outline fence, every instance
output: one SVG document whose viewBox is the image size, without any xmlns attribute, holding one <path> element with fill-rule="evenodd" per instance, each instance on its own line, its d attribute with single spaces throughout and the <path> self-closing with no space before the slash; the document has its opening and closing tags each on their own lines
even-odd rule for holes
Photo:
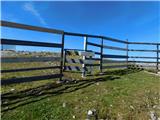
<svg viewBox="0 0 160 120">
<path fill-rule="evenodd" d="M 156 43 L 138 42 L 129 42 L 127 39 L 126 41 L 112 38 L 103 36 L 91 35 L 87 34 L 83 34 L 66 32 L 65 31 L 65 35 L 73 36 L 84 37 L 84 51 L 91 51 L 100 57 L 88 58 L 84 58 L 86 59 L 90 59 L 96 61 L 98 61 L 98 65 L 97 62 L 93 62 L 93 64 L 84 64 L 84 62 L 82 62 L 80 63 L 85 65 L 84 68 L 87 68 L 87 66 L 99 67 L 100 72 L 103 72 L 103 70 L 111 68 L 127 68 L 131 65 L 137 66 L 143 68 L 149 68 L 154 67 L 156 72 L 158 73 L 159 69 L 160 58 L 159 55 L 160 52 L 159 47 L 160 43 Z M 150 49 L 146 50 L 147 49 L 133 49 L 129 47 L 133 44 L 138 45 L 142 45 L 157 46 L 153 49 L 155 50 Z M 149 56 L 131 56 L 130 53 L 132 52 L 146 52 L 155 53 L 157 54 L 153 57 Z M 109 54 L 104 51 L 104 49 L 108 49 L 118 51 L 122 51 L 126 53 L 122 55 L 118 54 Z M 119 43 L 124 45 L 125 47 L 114 46 L 107 44 L 104 43 L 104 41 L 111 41 L 115 43 Z M 88 41 L 89 38 L 93 38 L 100 39 L 100 44 Z M 94 51 L 93 49 L 89 49 L 88 46 L 92 46 L 100 48 L 100 51 Z M 147 66 L 147 64 L 143 65 L 140 64 L 147 63 L 154 64 L 156 65 L 151 65 Z M 145 59 L 153 59 L 149 61 L 144 60 Z M 141 60 L 137 60 L 137 59 L 141 58 Z M 70 71 L 72 67 L 70 65 Z M 77 69 L 78 71 L 80 70 L 78 69 Z M 80 51 L 83 49 L 79 50 Z M 72 60 L 75 61 L 77 60 Z M 76 70 L 75 68 L 74 70 Z M 76 49 L 75 50 L 76 52 Z M 87 72 L 87 69 L 86 70 Z"/>
<path fill-rule="evenodd" d="M 13 23 L 11 22 L 1 21 L 1 26 L 13 28 L 15 28 L 27 30 L 37 31 L 50 33 L 55 34 L 59 34 L 62 36 L 62 40 L 60 44 L 58 43 L 54 43 L 36 42 L 30 41 L 18 40 L 2 38 L 1 40 L 1 44 L 10 45 L 16 45 L 27 46 L 44 47 L 58 48 L 61 49 L 61 57 L 31 57 L 33 58 L 25 57 L 17 58 L 13 57 L 5 58 L 1 58 L 1 62 L 3 63 L 26 62 L 36 62 L 41 61 L 41 62 L 54 60 L 55 61 L 60 61 L 60 65 L 58 66 L 42 67 L 30 68 L 26 68 L 5 70 L 1 70 L 1 74 L 2 73 L 19 72 L 38 70 L 53 69 L 58 69 L 60 70 L 59 74 L 45 75 L 26 77 L 15 78 L 7 79 L 3 80 L 2 78 L 1 84 L 4 85 L 9 84 L 26 82 L 43 80 L 47 79 L 60 78 L 61 81 L 63 75 L 62 72 L 63 66 L 63 62 L 62 57 L 63 59 L 64 40 L 64 32 L 59 30 L 45 28 L 32 26 L 21 24 Z"/>
<path fill-rule="evenodd" d="M 82 50 L 87 51 L 91 51 L 95 53 L 96 55 L 96 57 L 90 58 L 85 57 L 85 60 L 91 60 L 96 61 L 90 64 L 84 64 L 84 62 L 82 62 L 80 63 L 85 65 L 84 68 L 87 68 L 87 66 L 98 67 L 99 67 L 100 72 L 103 72 L 103 69 L 112 68 L 127 68 L 128 60 L 128 42 L 126 41 L 115 39 L 107 37 L 93 35 L 85 34 L 71 33 L 65 32 L 65 35 L 73 36 L 84 37 L 84 49 Z M 109 49 L 121 51 L 125 51 L 126 55 L 119 55 L 105 54 L 104 49 Z M 124 44 L 126 48 L 115 47 L 113 46 L 106 45 L 105 46 L 104 41 L 108 41 L 106 40 L 118 43 L 120 43 Z M 91 42 L 87 39 L 92 38 L 99 39 L 101 43 L 102 44 L 99 44 Z M 99 50 L 98 52 L 92 49 L 87 48 L 90 46 L 92 46 L 100 48 L 100 52 Z M 108 62 L 109 64 L 114 63 L 125 63 L 127 64 L 119 65 L 119 64 L 108 66 Z M 122 59 L 121 61 L 119 60 L 111 60 L 112 58 L 117 59 Z M 70 66 L 70 70 L 72 70 L 73 66 Z M 78 61 L 76 60 L 71 60 L 74 61 Z M 83 49 L 79 50 L 79 51 L 83 51 L 81 50 Z M 78 71 L 81 69 L 77 69 Z M 77 51 L 76 49 L 73 50 Z M 107 67 L 106 65 L 107 63 Z M 74 70 L 76 70 L 75 68 Z M 98 56 L 100 57 L 97 57 Z"/>
<path fill-rule="evenodd" d="M 129 58 L 129 60 L 130 58 L 129 63 L 135 63 L 141 67 L 145 69 L 154 69 L 158 74 L 159 69 L 159 65 L 160 61 L 159 61 L 160 59 L 159 54 L 160 52 L 159 47 L 160 43 L 155 43 L 139 42 L 128 42 L 128 44 L 129 46 L 134 45 L 138 45 L 138 47 L 139 48 L 139 46 L 145 46 L 145 48 L 141 49 L 135 49 L 134 47 L 132 50 L 132 46 L 130 49 L 127 50 L 131 53 L 136 52 L 140 54 L 141 53 L 145 54 L 146 53 L 148 54 L 145 56 L 143 55 L 139 56 L 141 55 L 137 56 L 131 56 L 130 54 Z M 152 47 L 150 48 L 148 50 L 148 47 Z M 136 60 L 133 60 L 134 59 Z"/>
<path fill-rule="evenodd" d="M 59 30 L 45 28 L 26 25 L 3 21 L 1 21 L 1 26 L 6 27 L 22 29 L 27 30 L 37 31 L 44 32 L 61 35 L 61 43 L 53 43 L 37 42 L 21 40 L 8 39 L 4 38 L 1 39 L 1 44 L 12 45 L 32 46 L 39 47 L 45 47 L 58 48 L 61 50 L 60 55 L 60 57 L 42 57 L 22 58 L 24 57 L 18 58 L 1 58 L 1 62 L 9 63 L 10 62 L 25 62 L 40 61 L 44 62 L 45 61 L 56 61 L 61 62 L 59 66 L 42 67 L 34 68 L 27 68 L 7 70 L 1 70 L 1 73 L 19 72 L 28 71 L 38 70 L 51 69 L 58 69 L 60 70 L 59 74 L 40 76 L 25 77 L 21 78 L 6 79 L 1 81 L 2 85 L 5 84 L 20 83 L 25 82 L 42 80 L 46 79 L 59 78 L 62 80 L 63 74 L 63 70 L 67 69 L 71 69 L 71 71 L 73 67 L 68 67 L 64 64 L 68 61 L 75 62 L 76 64 L 77 60 L 72 59 L 68 60 L 66 58 L 67 51 L 74 50 L 73 49 L 68 49 L 70 48 L 64 49 L 64 44 L 65 36 L 73 36 L 84 37 L 84 49 L 82 49 L 78 50 L 74 49 L 76 51 L 91 51 L 95 53 L 96 55 L 95 57 L 89 58 L 84 56 L 83 61 L 81 60 L 78 61 L 79 63 L 84 65 L 83 70 L 88 71 L 87 68 L 89 66 L 95 67 L 99 67 L 99 72 L 103 72 L 105 69 L 114 68 L 126 68 L 131 64 L 143 63 L 147 63 L 147 64 L 142 66 L 143 67 L 147 67 L 148 62 L 149 63 L 153 63 L 155 67 L 157 72 L 159 71 L 159 61 L 160 59 L 159 54 L 160 52 L 159 47 L 160 43 L 150 43 L 134 42 L 130 42 L 122 40 L 101 36 L 85 34 L 66 32 Z M 149 49 L 149 50 L 140 49 L 142 50 L 136 49 L 131 49 L 130 46 L 132 45 L 142 45 L 155 46 L 154 50 Z M 150 57 L 152 56 L 131 56 L 130 53 L 132 52 L 145 52 L 156 53 L 156 56 Z M 117 46 L 113 46 L 107 43 L 108 44 L 104 43 L 107 41 L 111 41 L 111 42 L 123 44 L 124 47 Z M 101 42 L 99 43 L 95 43 L 91 41 L 88 40 L 91 38 L 97 39 Z M 118 54 L 109 53 L 106 49 L 109 50 L 114 50 L 118 51 Z M 99 51 L 94 51 L 94 49 L 90 49 L 89 46 L 91 46 L 99 48 Z M 95 62 L 88 64 L 87 60 L 91 60 L 95 61 Z M 151 61 L 144 61 L 144 59 L 155 59 Z M 122 56 L 119 51 L 123 51 L 124 53 Z M 76 68 L 75 70 L 79 71 L 79 67 L 78 69 Z M 136 59 L 142 59 L 141 61 Z M 65 54 L 64 56 L 64 52 L 65 50 Z M 135 59 L 137 60 L 132 60 Z M 140 65 L 142 64 L 137 64 Z"/>
<path fill-rule="evenodd" d="M 90 42 L 87 41 L 87 46 L 92 46 L 99 47 L 100 49 L 100 51 L 98 52 L 94 52 L 98 55 L 100 55 L 100 62 L 99 67 L 100 65 L 100 70 L 102 73 L 104 69 L 113 68 L 127 68 L 127 64 L 128 60 L 127 51 L 128 49 L 127 48 L 123 48 L 115 46 L 111 46 L 107 44 L 107 45 L 103 42 L 106 41 L 110 41 L 123 44 L 127 47 L 127 42 L 122 40 L 115 39 L 107 37 L 102 37 L 101 40 L 101 44 L 98 44 Z M 106 53 L 105 54 L 104 49 L 109 49 L 119 51 L 125 51 L 126 55 L 108 54 L 108 52 Z M 124 64 L 123 65 L 117 64 L 116 63 L 126 63 L 126 65 Z M 113 59 L 115 60 L 112 60 Z"/>
</svg>

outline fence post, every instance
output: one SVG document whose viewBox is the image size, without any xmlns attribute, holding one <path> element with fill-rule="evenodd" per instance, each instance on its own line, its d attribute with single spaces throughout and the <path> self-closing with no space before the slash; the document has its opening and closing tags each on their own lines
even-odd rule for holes
<svg viewBox="0 0 160 120">
<path fill-rule="evenodd" d="M 61 55 L 61 60 L 60 67 L 61 65 L 60 72 L 60 73 L 62 76 L 60 77 L 60 81 L 62 81 L 62 79 L 63 75 L 62 74 L 63 74 L 63 70 L 64 56 L 64 42 L 65 34 L 63 32 L 62 37 L 62 42 Z"/>
<path fill-rule="evenodd" d="M 85 77 L 86 73 L 85 69 L 86 67 L 84 62 L 82 65 L 82 77 Z M 85 35 L 84 40 L 84 51 L 87 51 L 87 39 L 88 39 Z M 83 61 L 85 61 L 86 57 L 84 55 L 83 57 Z"/>
<path fill-rule="evenodd" d="M 159 70 L 159 45 L 158 44 L 156 45 L 157 49 L 157 60 L 156 69 L 157 74 Z"/>
<path fill-rule="evenodd" d="M 129 49 L 128 51 L 129 47 L 128 49 L 129 45 L 128 39 L 126 40 L 127 42 L 126 49 L 127 49 L 126 53 L 127 57 L 126 61 L 127 63 L 127 70 L 129 68 L 128 66 L 128 62 L 129 56 L 128 55 Z"/>
<path fill-rule="evenodd" d="M 64 56 L 63 67 L 63 71 L 67 70 L 66 69 L 66 49 L 64 49 Z"/>
<path fill-rule="evenodd" d="M 103 38 L 102 36 L 101 43 L 101 53 L 100 58 L 101 56 L 100 61 L 100 71 L 102 74 L 103 70 Z"/>
</svg>

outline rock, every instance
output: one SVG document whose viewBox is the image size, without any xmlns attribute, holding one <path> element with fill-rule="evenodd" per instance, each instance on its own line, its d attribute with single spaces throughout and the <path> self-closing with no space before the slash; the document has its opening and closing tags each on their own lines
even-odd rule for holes
<svg viewBox="0 0 160 120">
<path fill-rule="evenodd" d="M 150 111 L 150 114 L 151 120 L 157 120 L 158 118 L 155 112 L 154 111 Z"/>
<path fill-rule="evenodd" d="M 100 83 L 98 82 L 96 83 L 97 87 Z"/>
<path fill-rule="evenodd" d="M 39 92 L 38 95 L 42 95 L 43 92 Z"/>
<path fill-rule="evenodd" d="M 154 105 L 153 108 L 155 108 L 159 110 L 160 110 L 160 105 Z"/>
<path fill-rule="evenodd" d="M 90 116 L 94 114 L 93 113 L 92 110 L 89 110 L 87 114 L 88 115 Z"/>
<path fill-rule="evenodd" d="M 131 104 L 130 107 L 133 111 L 134 109 L 134 108 Z"/>
<path fill-rule="evenodd" d="M 94 118 L 95 118 L 95 120 L 99 119 L 98 118 L 97 112 L 96 109 L 91 109 L 93 110 L 88 110 L 87 115 L 87 119 Z"/>
<path fill-rule="evenodd" d="M 15 89 L 13 88 L 11 89 L 9 90 L 11 91 L 15 91 Z"/>
<path fill-rule="evenodd" d="M 65 108 L 66 107 L 66 103 L 65 102 L 61 105 Z"/>
</svg>

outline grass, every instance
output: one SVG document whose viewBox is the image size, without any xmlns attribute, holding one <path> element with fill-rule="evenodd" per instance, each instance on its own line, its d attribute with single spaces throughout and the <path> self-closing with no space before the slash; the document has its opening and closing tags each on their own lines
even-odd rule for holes
<svg viewBox="0 0 160 120">
<path fill-rule="evenodd" d="M 150 111 L 155 111 L 160 117 L 160 109 L 156 107 L 160 105 L 160 77 L 149 74 L 143 71 L 123 70 L 118 70 L 114 71 L 107 71 L 106 75 L 100 76 L 96 76 L 87 78 L 86 80 L 82 79 L 78 81 L 73 81 L 70 83 L 61 84 L 57 84 L 54 82 L 39 84 L 39 87 L 35 85 L 30 88 L 18 90 L 11 92 L 6 91 L 12 87 L 6 86 L 3 88 L 1 88 L 9 93 L 3 92 L 2 93 L 2 111 L 2 120 L 73 120 L 71 119 L 81 120 L 86 119 L 87 111 L 91 109 L 96 109 L 99 119 L 122 120 L 146 120 L 151 119 L 149 115 Z M 78 77 L 79 73 L 70 73 L 66 72 L 65 74 L 69 76 L 68 74 Z M 24 86 L 28 86 L 26 84 L 25 82 Z M 22 86 L 24 85 L 22 84 L 18 86 Z"/>
<path fill-rule="evenodd" d="M 61 83 L 57 84 L 56 81 L 58 79 L 31 82 L 1 86 L 1 94 L 2 99 L 1 110 L 1 114 L 2 120 L 70 120 L 74 119 L 78 120 L 82 120 L 87 118 L 87 111 L 92 109 L 96 109 L 97 113 L 99 119 L 120 120 L 146 120 L 150 119 L 150 112 L 153 111 L 160 117 L 160 77 L 150 74 L 144 71 L 138 70 L 129 70 L 125 69 L 121 70 L 108 70 L 104 72 L 106 74 L 100 75 L 97 73 L 97 69 L 94 69 L 94 76 L 90 75 L 86 78 L 81 78 L 81 74 L 76 72 L 64 72 L 64 79 L 73 80 L 63 84 Z M 52 62 L 32 62 L 28 63 L 2 63 L 1 69 L 9 69 L 22 68 L 52 66 L 57 65 L 60 63 Z M 41 70 L 26 72 L 6 73 L 2 74 L 1 79 L 5 79 L 21 77 L 30 76 L 41 75 L 45 75 L 59 73 L 59 70 L 53 70 Z"/>
</svg>

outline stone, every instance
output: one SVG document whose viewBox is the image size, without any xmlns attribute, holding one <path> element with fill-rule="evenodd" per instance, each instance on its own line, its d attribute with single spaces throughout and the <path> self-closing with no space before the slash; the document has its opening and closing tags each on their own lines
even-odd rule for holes
<svg viewBox="0 0 160 120">
<path fill-rule="evenodd" d="M 65 109 L 66 106 L 66 103 L 64 101 L 62 105 Z"/>
<path fill-rule="evenodd" d="M 98 82 L 96 83 L 97 87 L 100 83 Z"/>
<path fill-rule="evenodd" d="M 92 110 L 89 110 L 87 114 L 88 115 L 90 116 L 94 114 L 93 113 Z"/>
<path fill-rule="evenodd" d="M 157 120 L 158 119 L 155 112 L 154 111 L 150 111 L 150 116 L 151 120 Z"/>
<path fill-rule="evenodd" d="M 134 109 L 134 108 L 131 104 L 130 107 L 133 111 Z"/>
<path fill-rule="evenodd" d="M 9 90 L 11 91 L 15 91 L 15 89 L 13 88 L 11 89 Z"/>
</svg>

